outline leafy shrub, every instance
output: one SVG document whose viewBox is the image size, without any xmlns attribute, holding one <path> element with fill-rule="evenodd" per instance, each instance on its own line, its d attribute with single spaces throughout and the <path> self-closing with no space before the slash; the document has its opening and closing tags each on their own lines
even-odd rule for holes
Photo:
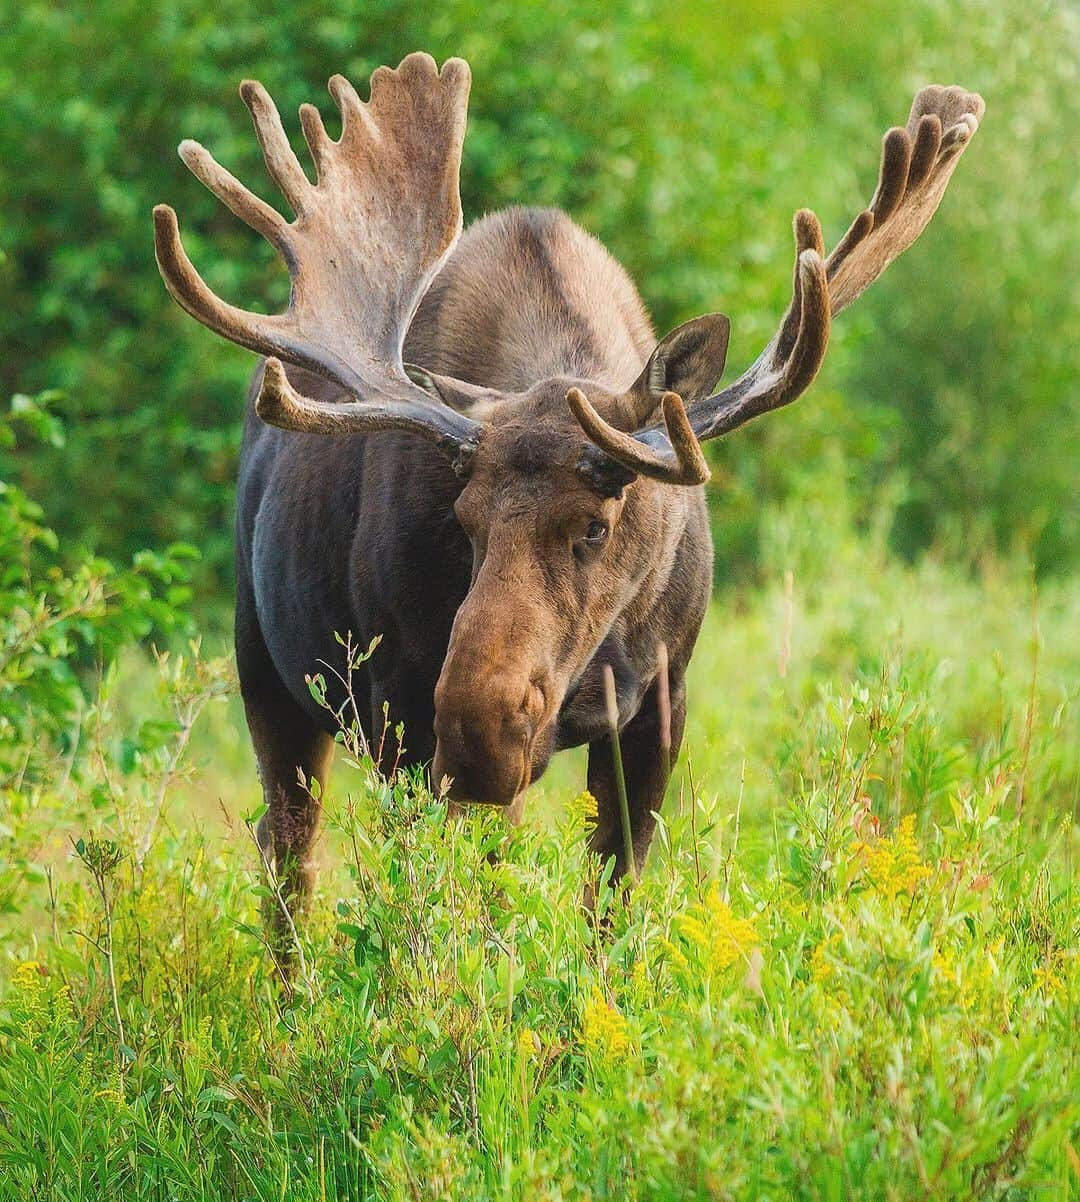
<svg viewBox="0 0 1080 1202">
<path fill-rule="evenodd" d="M 0 788 L 30 788 L 38 779 L 39 769 L 52 755 L 74 755 L 78 716 L 88 705 L 87 681 L 112 661 L 119 649 L 157 629 L 165 634 L 183 626 L 186 616 L 188 564 L 198 553 L 178 543 L 161 552 L 137 552 L 128 568 L 118 569 L 104 559 L 82 553 L 66 554 L 55 531 L 45 524 L 43 507 L 16 485 L 0 480 L 0 675 Z M 17 429 L 55 448 L 64 445 L 64 427 L 49 409 L 56 396 L 47 394 L 32 398 L 17 394 L 8 413 L 0 415 L 0 446 L 15 447 Z"/>
<path fill-rule="evenodd" d="M 42 506 L 16 485 L 0 481 L 0 697 L 0 910 L 12 910 L 27 882 L 46 878 L 36 840 L 24 841 L 25 831 L 46 826 L 50 816 L 68 809 L 64 819 L 105 804 L 116 788 L 111 780 L 99 781 L 75 802 L 72 787 L 85 782 L 83 767 L 100 749 L 103 728 L 108 724 L 108 692 L 119 653 L 154 630 L 160 637 L 176 634 L 187 626 L 188 567 L 196 552 L 181 543 L 160 552 L 137 552 L 128 567 L 120 568 L 97 556 L 67 550 L 46 520 Z M 14 447 L 18 436 L 62 447 L 65 430 L 50 408 L 56 397 L 46 394 L 33 398 L 17 394 L 8 413 L 0 413 L 0 445 Z M 121 758 L 121 771 L 129 770 L 133 756 L 158 754 L 183 731 L 175 721 L 146 721 Z"/>
<path fill-rule="evenodd" d="M 1077 117 L 1073 70 L 1074 20 L 1066 5 L 1049 7 L 1033 20 L 1027 5 L 974 0 L 862 5 L 842 22 L 789 0 L 735 1 L 722 11 L 697 4 L 443 3 L 434 11 L 406 0 L 345 0 L 330 10 L 306 2 L 274 7 L 186 0 L 165 8 L 115 0 L 90 4 L 18 4 L 0 34 L 0 153 L 12 168 L 0 180 L 4 358 L 0 386 L 10 392 L 62 386 L 71 434 L 62 460 L 44 450 L 0 457 L 0 471 L 37 496 L 53 491 L 53 523 L 63 536 L 115 557 L 182 538 L 203 548 L 202 596 L 224 596 L 231 555 L 230 517 L 241 411 L 252 358 L 202 330 L 169 301 L 153 267 L 149 211 L 161 199 L 179 206 L 194 256 L 220 293 L 245 304 L 283 301 L 284 271 L 185 171 L 172 150 L 184 135 L 202 140 L 245 180 L 263 179 L 258 150 L 235 91 L 240 78 L 258 75 L 278 98 L 297 142 L 296 105 L 318 97 L 334 69 L 363 81 L 374 67 L 419 47 L 468 57 L 476 73 L 462 182 L 468 219 L 508 203 L 560 204 L 604 240 L 639 280 L 661 328 L 716 307 L 735 317 L 732 367 L 741 369 L 767 340 L 788 297 L 790 213 L 809 203 L 833 239 L 868 197 L 880 131 L 900 120 L 913 89 L 933 78 L 983 89 L 989 117 L 922 244 L 838 324 L 829 368 L 807 402 L 716 449 L 715 523 L 722 574 L 756 570 L 762 503 L 802 493 L 811 477 L 847 480 L 861 521 L 872 520 L 880 484 L 895 477 L 904 490 L 893 541 L 909 554 L 941 539 L 968 558 L 995 544 L 1030 546 L 1042 569 L 1065 569 L 1078 546 L 1070 447 L 1075 440 L 1076 300 L 1064 263 L 1077 259 L 1077 227 L 1063 209 L 1074 180 L 1065 154 Z"/>
</svg>

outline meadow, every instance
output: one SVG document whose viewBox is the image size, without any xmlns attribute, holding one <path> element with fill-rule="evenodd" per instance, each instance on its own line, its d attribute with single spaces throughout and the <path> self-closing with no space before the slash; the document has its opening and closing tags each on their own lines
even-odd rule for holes
<svg viewBox="0 0 1080 1202">
<path fill-rule="evenodd" d="M 265 944 L 259 910 L 278 903 L 250 833 L 260 802 L 227 657 L 209 658 L 195 644 L 153 662 L 130 648 L 101 680 L 65 762 L 25 767 L 23 788 L 9 789 L 0 877 L 0 1197 L 85 1199 L 890 1198 L 1069 1198 L 1078 1194 L 1076 1016 L 1077 587 L 1069 581 L 1034 587 L 1029 573 L 998 562 L 975 580 L 931 558 L 905 568 L 865 534 L 842 530 L 826 547 L 797 545 L 806 512 L 777 510 L 767 524 L 766 586 L 717 595 L 693 669 L 689 734 L 644 879 L 631 894 L 615 893 L 585 847 L 590 816 L 579 759 L 564 756 L 531 795 L 523 826 L 509 831 L 495 812 L 454 822 L 420 779 L 380 774 L 346 737 L 326 796 L 321 885 L 298 935 L 288 985 Z M 593 916 L 580 905 L 585 880 L 601 898 Z"/>
<path fill-rule="evenodd" d="M 0 208 L 0 458 L 0 1201 L 437 1200 L 1080 1200 L 1076 859 L 1080 848 L 1080 511 L 1076 504 L 1078 362 L 1075 194 L 1076 12 L 1010 0 L 870 0 L 844 16 L 788 0 L 656 3 L 346 0 L 336 4 L 75 2 L 22 4 L 0 28 Z M 802 402 L 710 448 L 716 591 L 690 671 L 688 728 L 643 880 L 625 892 L 586 848 L 592 813 L 581 752 L 556 757 L 513 830 L 493 811 L 453 819 L 422 778 L 395 771 L 396 727 L 375 764 L 347 729 L 324 797 L 318 889 L 279 960 L 264 931 L 281 898 L 252 836 L 262 804 L 230 653 L 233 481 L 250 356 L 200 330 L 165 295 L 152 260 L 150 204 L 176 201 L 211 283 L 242 303 L 280 303 L 284 277 L 185 175 L 172 150 L 181 136 L 202 138 L 245 180 L 260 170 L 234 89 L 243 76 L 262 78 L 292 114 L 338 69 L 355 79 L 417 47 L 469 58 L 475 79 L 462 181 L 466 220 L 511 202 L 561 205 L 627 263 L 662 328 L 717 307 L 731 312 L 736 371 L 770 335 L 790 287 L 788 217 L 811 203 L 833 239 L 872 186 L 879 137 L 923 82 L 956 82 L 984 93 L 988 115 L 926 237 L 836 326 L 827 366 Z"/>
</svg>

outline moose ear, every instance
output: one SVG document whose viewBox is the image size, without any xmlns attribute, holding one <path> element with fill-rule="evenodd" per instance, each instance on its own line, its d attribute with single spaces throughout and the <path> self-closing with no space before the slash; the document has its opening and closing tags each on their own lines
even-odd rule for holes
<svg viewBox="0 0 1080 1202">
<path fill-rule="evenodd" d="M 658 406 L 665 391 L 677 393 L 687 406 L 709 396 L 724 370 L 731 323 L 725 315 L 714 313 L 694 319 L 678 327 L 661 340 L 652 353 L 646 366 L 630 390 L 630 400 L 635 412 L 646 415 Z"/>
<path fill-rule="evenodd" d="M 404 370 L 410 381 L 447 406 L 478 421 L 486 420 L 501 395 L 496 391 L 447 376 L 439 375 L 413 364 L 405 363 Z"/>
</svg>

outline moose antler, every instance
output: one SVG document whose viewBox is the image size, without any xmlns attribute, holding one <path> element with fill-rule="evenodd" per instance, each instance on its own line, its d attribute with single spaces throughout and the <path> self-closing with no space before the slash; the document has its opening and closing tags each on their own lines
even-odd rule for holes
<svg viewBox="0 0 1080 1202">
<path fill-rule="evenodd" d="M 674 392 L 665 392 L 662 398 L 667 443 L 675 458 L 651 450 L 643 439 L 615 429 L 603 419 L 582 391 L 575 387 L 567 392 L 567 401 L 587 436 L 602 449 L 639 474 L 670 483 L 688 485 L 702 484 L 708 480 L 710 474 L 707 462 L 691 427 L 681 398 Z"/>
<path fill-rule="evenodd" d="M 458 179 L 470 80 L 468 64 L 457 58 L 446 60 L 441 75 L 429 54 L 413 53 L 394 70 L 382 66 L 372 74 L 370 100 L 364 104 L 345 77 L 333 75 L 328 87 L 342 114 L 342 138 L 332 141 L 313 105 L 300 107 L 302 128 L 318 174 L 313 185 L 291 149 L 275 105 L 260 83 L 245 80 L 239 92 L 251 113 L 268 170 L 296 215 L 292 223 L 255 195 L 196 142 L 182 141 L 178 152 L 188 167 L 230 210 L 273 244 L 287 265 L 292 283 L 289 305 L 282 314 L 266 316 L 239 309 L 216 297 L 195 269 L 182 246 L 175 211 L 165 204 L 154 209 L 156 257 L 165 285 L 182 308 L 218 334 L 269 357 L 257 409 L 266 421 L 292 429 L 351 432 L 381 428 L 411 429 L 448 448 L 472 436 L 477 423 L 436 402 L 405 375 L 401 356 L 404 337 L 423 295 L 452 250 L 462 226 Z M 310 369 L 337 382 L 357 400 L 377 403 L 327 406 L 298 395 L 286 378 L 280 360 Z"/>
<path fill-rule="evenodd" d="M 796 258 L 792 301 L 776 334 L 752 365 L 731 386 L 693 406 L 687 414 L 695 436 L 700 442 L 729 432 L 758 415 L 791 403 L 802 394 L 814 379 L 826 352 L 831 316 L 845 308 L 915 241 L 935 212 L 964 149 L 978 127 L 985 108 L 982 98 L 961 88 L 934 86 L 922 89 L 915 97 L 906 128 L 893 128 L 885 134 L 878 185 L 869 207 L 860 213 L 826 261 L 820 223 L 810 210 L 800 210 L 795 217 Z M 649 451 L 654 477 L 682 484 L 686 446 L 677 449 L 657 426 L 634 434 L 633 441 L 667 444 L 659 455 Z M 598 418 L 585 429 L 591 439 L 611 455 L 633 467 L 624 442 L 627 437 Z"/>
</svg>

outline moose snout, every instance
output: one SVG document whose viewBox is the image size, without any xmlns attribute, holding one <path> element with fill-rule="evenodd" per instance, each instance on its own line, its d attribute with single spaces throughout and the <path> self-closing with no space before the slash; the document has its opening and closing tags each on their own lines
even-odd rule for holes
<svg viewBox="0 0 1080 1202">
<path fill-rule="evenodd" d="M 460 682 L 440 680 L 436 693 L 436 749 L 433 767 L 434 782 L 451 779 L 450 796 L 455 801 L 507 806 L 524 790 L 532 776 L 532 748 L 545 707 L 543 686 L 531 682 L 523 689 L 519 680 L 475 677 Z"/>
</svg>

